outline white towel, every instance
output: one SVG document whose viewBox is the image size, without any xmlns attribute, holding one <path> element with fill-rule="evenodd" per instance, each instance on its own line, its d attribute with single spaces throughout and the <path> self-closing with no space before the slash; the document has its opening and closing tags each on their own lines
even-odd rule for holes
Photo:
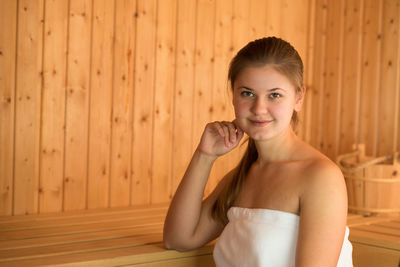
<svg viewBox="0 0 400 267">
<path fill-rule="evenodd" d="M 300 216 L 283 211 L 264 209 L 252 209 L 236 207 L 231 207 L 228 212 L 228 217 L 229 221 L 217 242 L 214 249 L 214 261 L 218 267 L 234 267 L 232 266 L 244 267 L 248 266 L 255 267 L 267 266 L 276 267 L 290 267 L 295 266 L 295 258 Z M 352 246 L 348 239 L 349 231 L 347 226 L 341 253 L 337 267 L 352 267 Z"/>
</svg>

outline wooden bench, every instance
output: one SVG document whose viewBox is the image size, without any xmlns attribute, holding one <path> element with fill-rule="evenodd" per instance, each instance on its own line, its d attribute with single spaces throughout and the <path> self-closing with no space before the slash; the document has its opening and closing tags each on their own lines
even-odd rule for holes
<svg viewBox="0 0 400 267">
<path fill-rule="evenodd" d="M 379 267 L 400 267 L 400 216 L 394 217 L 362 217 L 358 215 L 348 215 L 348 224 L 350 227 L 350 236 L 349 238 L 353 246 L 353 260 L 354 266 Z"/>
<path fill-rule="evenodd" d="M 0 217 L 0 266 L 35 266 L 40 265 L 77 266 L 215 266 L 212 258 L 213 242 L 199 249 L 182 253 L 171 250 L 165 250 L 161 242 L 163 223 L 167 209 L 167 205 L 153 205 L 153 206 L 73 212 L 54 214 Z M 400 218 L 363 217 L 359 215 L 349 215 L 348 222 L 351 229 L 350 239 L 354 247 L 353 258 L 356 266 L 393 266 L 398 267 L 400 256 Z"/>
<path fill-rule="evenodd" d="M 122 265 L 145 266 L 212 266 L 212 244 L 193 251 L 182 253 L 171 250 L 164 250 L 162 243 L 162 236 L 163 224 L 167 209 L 167 205 L 155 205 L 153 206 L 118 209 L 108 209 L 92 211 L 72 212 L 53 214 L 0 217 L 0 266 L 35 266 L 39 265 L 76 266 L 117 266 Z"/>
</svg>

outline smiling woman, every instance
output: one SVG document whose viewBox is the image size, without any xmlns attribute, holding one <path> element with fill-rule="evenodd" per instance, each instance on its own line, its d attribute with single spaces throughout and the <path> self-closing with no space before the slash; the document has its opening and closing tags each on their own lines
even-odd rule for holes
<svg viewBox="0 0 400 267">
<path fill-rule="evenodd" d="M 233 92 L 233 102 L 236 120 L 209 123 L 204 131 L 199 145 L 171 203 L 164 227 L 164 243 L 166 247 L 179 250 L 187 250 L 199 247 L 220 236 L 215 246 L 214 257 L 217 266 L 352 266 L 352 246 L 348 239 L 349 230 L 346 226 L 347 206 L 346 189 L 343 176 L 339 168 L 325 156 L 298 138 L 293 129 L 293 123 L 296 119 L 296 113 L 301 109 L 305 91 L 302 78 L 303 68 L 302 60 L 297 52 L 288 42 L 276 37 L 268 37 L 251 42 L 241 49 L 231 62 L 228 75 Z M 202 202 L 205 187 L 214 161 L 220 156 L 230 152 L 238 145 L 245 132 L 249 137 L 247 150 L 238 166 L 224 177 L 211 195 Z"/>
<path fill-rule="evenodd" d="M 275 134 L 270 130 L 266 133 L 261 127 L 265 127 L 269 124 L 269 128 L 275 128 L 278 132 L 289 123 L 293 115 L 293 111 L 296 112 L 300 111 L 303 98 L 303 90 L 297 93 L 295 88 L 290 81 L 290 80 L 270 66 L 263 67 L 249 67 L 243 70 L 237 78 L 234 88 L 233 101 L 235 112 L 237 125 L 247 133 L 251 137 L 255 140 L 268 138 L 268 135 Z"/>
</svg>

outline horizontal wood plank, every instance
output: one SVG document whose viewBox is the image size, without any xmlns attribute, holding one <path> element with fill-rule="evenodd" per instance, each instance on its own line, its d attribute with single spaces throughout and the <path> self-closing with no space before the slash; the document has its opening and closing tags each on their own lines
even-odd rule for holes
<svg viewBox="0 0 400 267">
<path fill-rule="evenodd" d="M 384 248 L 369 245 L 361 244 L 354 242 L 353 245 L 353 262 L 354 266 L 368 266 L 391 267 L 397 267 L 400 261 L 400 252 L 395 250 Z"/>
<path fill-rule="evenodd" d="M 156 209 L 147 211 L 130 211 L 110 212 L 110 214 L 105 213 L 103 214 L 92 214 L 73 216 L 63 216 L 46 219 L 36 218 L 31 220 L 14 222 L 6 222 L 0 223 L 0 237 L 2 232 L 9 231 L 22 230 L 35 229 L 51 227 L 55 227 L 68 226 L 89 224 L 103 222 L 101 223 L 110 222 L 124 220 L 144 218 L 150 218 L 162 216 L 165 216 L 166 212 L 165 208 Z"/>
<path fill-rule="evenodd" d="M 195 250 L 183 253 L 171 250 L 165 250 L 161 243 L 156 244 L 134 247 L 135 248 L 129 247 L 82 253 L 78 253 L 67 255 L 62 255 L 31 259 L 18 260 L 14 261 L 0 262 L 0 266 L 34 266 L 43 265 L 72 266 L 98 267 L 105 266 L 113 266 L 145 263 L 157 261 L 163 261 L 171 259 L 176 259 L 186 257 L 194 257 L 212 254 L 213 245 L 208 245 Z"/>
<path fill-rule="evenodd" d="M 167 210 L 167 204 L 159 204 L 146 207 L 105 209 L 64 213 L 7 217 L 3 216 L 0 221 L 0 266 L 31 266 L 44 265 L 87 266 L 113 266 L 117 265 L 134 266 L 215 266 L 212 259 L 213 242 L 199 249 L 183 253 L 172 250 L 167 250 L 163 247 L 162 240 L 163 223 Z M 348 225 L 350 229 L 350 241 L 358 247 L 372 246 L 385 250 L 392 251 L 392 255 L 396 255 L 396 251 L 400 253 L 400 218 L 386 217 L 365 217 L 355 214 L 348 214 Z"/>
</svg>

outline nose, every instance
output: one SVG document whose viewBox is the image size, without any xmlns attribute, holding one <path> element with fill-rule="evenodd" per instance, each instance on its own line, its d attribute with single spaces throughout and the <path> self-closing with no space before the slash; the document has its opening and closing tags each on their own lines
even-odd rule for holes
<svg viewBox="0 0 400 267">
<path fill-rule="evenodd" d="M 268 113 L 267 109 L 268 109 L 267 103 L 265 100 L 265 99 L 257 97 L 254 101 L 253 104 L 251 108 L 251 112 L 256 115 L 263 115 Z"/>
</svg>

